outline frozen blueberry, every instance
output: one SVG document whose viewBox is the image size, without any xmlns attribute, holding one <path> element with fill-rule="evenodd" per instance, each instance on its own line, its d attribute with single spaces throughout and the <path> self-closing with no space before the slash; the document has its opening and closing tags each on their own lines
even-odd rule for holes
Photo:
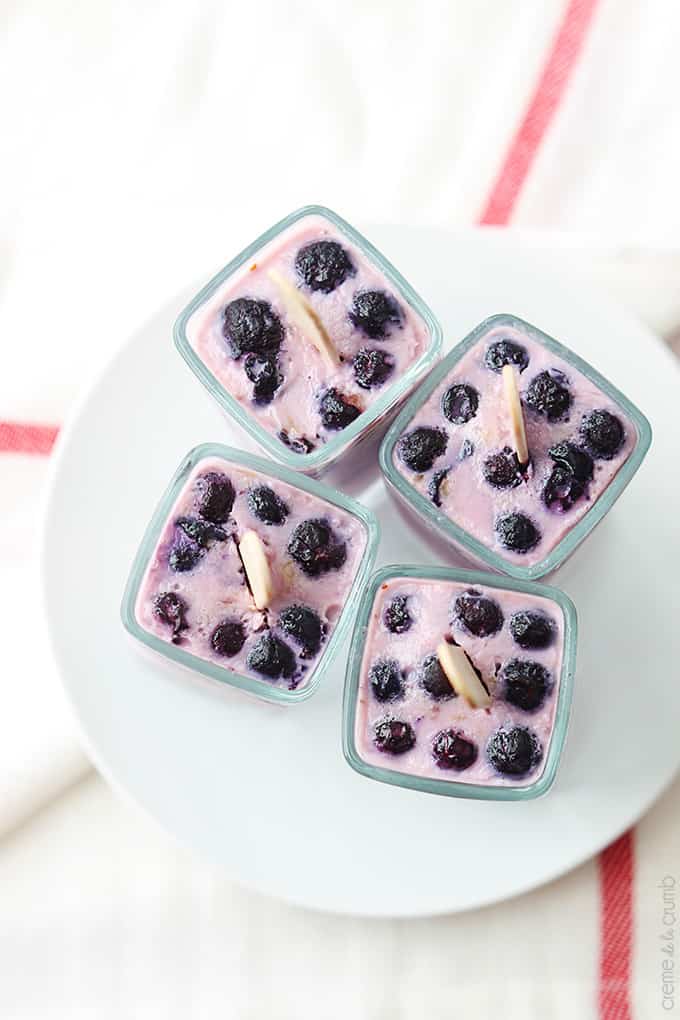
<svg viewBox="0 0 680 1020">
<path fill-rule="evenodd" d="M 306 454 L 315 448 L 315 444 L 305 436 L 295 437 L 291 437 L 287 430 L 281 429 L 277 435 L 281 442 L 295 453 Z"/>
<path fill-rule="evenodd" d="M 227 532 L 222 528 L 209 521 L 203 520 L 199 518 L 186 516 L 178 518 L 175 523 L 188 538 L 202 548 L 208 548 L 213 541 L 225 541 L 228 537 Z"/>
<path fill-rule="evenodd" d="M 175 572 L 189 572 L 196 566 L 202 554 L 202 549 L 195 543 L 182 538 L 178 538 L 173 545 L 169 553 L 168 562 L 170 569 Z"/>
<path fill-rule="evenodd" d="M 266 631 L 253 646 L 247 656 L 247 666 L 254 671 L 274 679 L 282 677 L 289 678 L 295 673 L 296 662 L 294 653 L 288 645 L 269 631 Z"/>
<path fill-rule="evenodd" d="M 390 334 L 392 324 L 400 328 L 402 321 L 402 315 L 400 307 L 392 296 L 382 291 L 367 290 L 357 292 L 354 297 L 349 317 L 354 325 L 372 339 L 385 338 Z"/>
<path fill-rule="evenodd" d="M 474 452 L 475 447 L 473 443 L 469 439 L 465 439 L 461 445 L 458 456 L 458 460 L 464 460 L 471 456 Z"/>
<path fill-rule="evenodd" d="M 470 589 L 455 598 L 453 610 L 453 620 L 469 633 L 477 637 L 485 637 L 495 634 L 502 628 L 504 620 L 503 614 L 498 602 L 474 589 Z"/>
<path fill-rule="evenodd" d="M 337 241 L 319 240 L 306 245 L 298 251 L 295 262 L 296 271 L 302 282 L 313 291 L 320 291 L 327 294 L 333 291 L 349 276 L 354 276 L 356 271 L 348 253 Z"/>
<path fill-rule="evenodd" d="M 580 425 L 580 434 L 584 444 L 594 458 L 610 460 L 619 452 L 625 438 L 623 426 L 619 418 L 606 410 L 596 409 L 584 415 Z"/>
<path fill-rule="evenodd" d="M 593 473 L 593 461 L 588 453 L 571 443 L 565 441 L 555 445 L 549 450 L 549 454 L 556 464 L 543 488 L 542 497 L 544 502 L 549 509 L 560 513 L 568 511 L 582 496 Z"/>
<path fill-rule="evenodd" d="M 452 698 L 457 696 L 441 666 L 436 654 L 432 654 L 425 659 L 420 666 L 417 673 L 418 681 L 427 693 L 436 700 L 442 700 Z"/>
<path fill-rule="evenodd" d="M 468 768 L 476 761 L 478 754 L 477 744 L 467 738 L 461 730 L 447 729 L 437 733 L 433 739 L 432 748 L 432 755 L 438 767 L 442 769 L 462 771 Z"/>
<path fill-rule="evenodd" d="M 325 632 L 325 627 L 317 613 L 309 607 L 298 604 L 292 604 L 282 610 L 279 616 L 279 626 L 301 646 L 300 658 L 310 658 L 318 652 Z"/>
<path fill-rule="evenodd" d="M 289 540 L 287 548 L 290 555 L 308 576 L 316 577 L 333 569 L 337 569 L 343 565 L 347 556 L 346 544 L 337 537 L 327 522 L 321 519 L 315 518 L 306 520 L 297 525 Z"/>
<path fill-rule="evenodd" d="M 385 625 L 389 631 L 396 634 L 400 634 L 408 631 L 413 623 L 413 618 L 408 609 L 408 595 L 397 595 L 389 602 L 384 611 L 383 618 Z"/>
<path fill-rule="evenodd" d="M 401 670 L 398 663 L 392 659 L 380 659 L 372 664 L 368 672 L 368 678 L 375 698 L 380 702 L 393 701 L 402 697 L 404 693 Z"/>
<path fill-rule="evenodd" d="M 235 490 L 227 476 L 218 472 L 208 472 L 197 479 L 195 487 L 197 495 L 197 509 L 200 516 L 216 524 L 221 524 L 227 521 L 232 509 L 235 497 Z"/>
<path fill-rule="evenodd" d="M 594 466 L 591 456 L 585 451 L 569 441 L 564 441 L 552 446 L 548 451 L 551 459 L 561 466 L 570 471 L 579 482 L 586 483 L 592 478 Z"/>
<path fill-rule="evenodd" d="M 361 348 L 354 357 L 353 366 L 354 375 L 357 383 L 361 388 L 368 389 L 382 385 L 391 374 L 394 368 L 394 360 L 390 354 L 379 349 Z"/>
<path fill-rule="evenodd" d="M 563 374 L 554 368 L 538 374 L 530 383 L 525 398 L 525 403 L 535 411 L 547 417 L 548 421 L 555 421 L 564 417 L 570 408 L 573 398 L 567 386 L 567 380 Z"/>
<path fill-rule="evenodd" d="M 483 463 L 483 475 L 488 484 L 499 489 L 513 488 L 520 484 L 523 479 L 519 462 L 516 454 L 511 448 L 506 446 L 500 451 L 491 455 Z"/>
<path fill-rule="evenodd" d="M 442 502 L 441 497 L 441 491 L 442 485 L 450 472 L 450 468 L 446 468 L 434 472 L 428 483 L 427 492 L 430 499 L 436 507 L 441 507 Z"/>
<path fill-rule="evenodd" d="M 361 413 L 361 409 L 351 402 L 335 388 L 331 388 L 323 394 L 320 404 L 321 421 L 325 428 L 336 431 L 344 429 L 356 419 Z"/>
<path fill-rule="evenodd" d="M 542 758 L 543 750 L 539 740 L 534 732 L 524 727 L 518 726 L 510 728 L 500 728 L 492 734 L 487 744 L 486 751 L 487 758 L 493 767 L 499 772 L 506 775 L 519 777 L 524 775 L 539 764 Z"/>
<path fill-rule="evenodd" d="M 251 514 L 267 525 L 280 525 L 284 523 L 289 513 L 289 507 L 269 486 L 259 485 L 250 489 L 247 496 L 247 505 Z"/>
<path fill-rule="evenodd" d="M 252 354 L 247 355 L 244 366 L 246 376 L 253 384 L 253 399 L 256 404 L 263 406 L 271 403 L 276 392 L 280 387 L 284 380 L 279 370 L 276 355 L 267 356 Z"/>
<path fill-rule="evenodd" d="M 504 697 L 507 702 L 525 711 L 533 711 L 541 706 L 552 683 L 551 673 L 539 662 L 514 658 L 507 662 L 501 672 L 501 680 L 504 686 Z"/>
<path fill-rule="evenodd" d="M 163 622 L 172 628 L 172 642 L 176 644 L 181 642 L 181 632 L 189 627 L 186 621 L 187 606 L 183 599 L 174 592 L 165 592 L 157 595 L 153 601 L 154 612 Z"/>
<path fill-rule="evenodd" d="M 377 722 L 374 727 L 374 744 L 381 751 L 393 754 L 403 754 L 412 748 L 416 742 L 415 734 L 410 723 L 389 717 L 385 717 Z"/>
<path fill-rule="evenodd" d="M 242 621 L 226 619 L 216 626 L 211 635 L 210 641 L 212 649 L 216 654 L 227 657 L 231 657 L 237 654 L 242 648 L 246 639 L 246 631 Z"/>
<path fill-rule="evenodd" d="M 484 358 L 484 363 L 487 368 L 496 373 L 501 373 L 504 366 L 508 364 L 517 366 L 520 372 L 524 371 L 529 363 L 529 356 L 525 347 L 514 341 L 507 339 L 501 339 L 489 345 L 486 350 Z"/>
<path fill-rule="evenodd" d="M 399 440 L 397 445 L 398 453 L 402 461 L 412 470 L 419 473 L 425 472 L 431 468 L 435 460 L 445 452 L 448 440 L 447 434 L 443 429 L 421 426 L 403 435 Z"/>
<path fill-rule="evenodd" d="M 238 298 L 228 304 L 224 310 L 223 335 L 228 340 L 234 357 L 239 358 L 246 353 L 261 354 L 267 352 L 276 352 L 280 346 L 283 338 L 283 328 L 279 317 L 268 302 L 249 298 Z"/>
<path fill-rule="evenodd" d="M 520 553 L 524 553 L 535 547 L 541 539 L 541 533 L 534 523 L 524 514 L 519 512 L 513 512 L 497 517 L 495 524 L 495 530 L 501 545 L 508 550 Z"/>
<path fill-rule="evenodd" d="M 464 424 L 470 420 L 476 415 L 479 404 L 479 394 L 475 388 L 467 384 L 460 383 L 453 385 L 446 390 L 441 399 L 441 409 L 444 416 L 453 424 Z"/>
<path fill-rule="evenodd" d="M 555 634 L 555 626 L 553 621 L 543 613 L 531 610 L 522 610 L 513 614 L 510 620 L 509 628 L 514 641 L 521 647 L 527 649 L 544 649 L 552 644 Z"/>
</svg>

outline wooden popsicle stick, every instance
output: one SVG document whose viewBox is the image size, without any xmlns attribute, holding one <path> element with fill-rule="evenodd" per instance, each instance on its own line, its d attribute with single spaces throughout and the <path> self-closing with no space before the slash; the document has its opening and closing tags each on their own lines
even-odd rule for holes
<svg viewBox="0 0 680 1020">
<path fill-rule="evenodd" d="M 288 279 L 276 270 L 272 269 L 266 273 L 275 285 L 290 318 L 298 327 L 305 337 L 309 339 L 332 369 L 337 368 L 339 361 L 337 353 L 330 338 L 313 306 Z"/>
<path fill-rule="evenodd" d="M 477 675 L 465 651 L 460 646 L 447 644 L 445 640 L 437 647 L 437 656 L 442 669 L 455 692 L 463 697 L 472 708 L 487 708 L 491 702 L 489 694 Z"/>
<path fill-rule="evenodd" d="M 502 373 L 505 397 L 509 415 L 514 447 L 520 466 L 524 467 L 530 462 L 523 411 L 517 383 L 517 376 L 514 366 L 510 364 L 503 365 Z"/>
<path fill-rule="evenodd" d="M 238 549 L 255 605 L 258 610 L 264 610 L 268 608 L 272 600 L 274 587 L 271 572 L 262 540 L 254 530 L 246 530 L 238 544 Z"/>
</svg>

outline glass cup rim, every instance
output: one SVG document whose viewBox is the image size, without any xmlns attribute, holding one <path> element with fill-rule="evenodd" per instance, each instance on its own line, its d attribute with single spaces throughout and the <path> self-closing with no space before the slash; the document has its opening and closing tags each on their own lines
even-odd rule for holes
<svg viewBox="0 0 680 1020">
<path fill-rule="evenodd" d="M 567 733 L 573 695 L 578 626 L 576 609 L 571 599 L 561 590 L 546 584 L 512 579 L 484 571 L 463 568 L 393 563 L 382 566 L 374 572 L 365 585 L 355 618 L 346 671 L 343 698 L 342 743 L 344 756 L 350 767 L 365 777 L 400 787 L 462 799 L 508 801 L 523 801 L 537 798 L 547 793 L 555 781 Z M 526 785 L 493 787 L 448 780 L 417 776 L 373 765 L 361 758 L 356 745 L 355 722 L 366 631 L 377 591 L 384 582 L 397 577 L 432 580 L 450 580 L 467 584 L 544 597 L 554 602 L 563 614 L 564 628 L 562 666 L 552 735 L 543 771 L 535 781 Z"/>
<path fill-rule="evenodd" d="M 127 580 L 120 609 L 123 626 L 132 637 L 173 663 L 186 668 L 205 677 L 247 692 L 269 702 L 291 704 L 305 701 L 315 693 L 334 658 L 338 648 L 351 623 L 354 611 L 374 561 L 379 541 L 380 528 L 378 520 L 371 510 L 352 498 L 313 479 L 308 478 L 256 455 L 218 443 L 202 443 L 192 448 L 182 459 L 165 489 L 146 527 L 134 557 Z M 347 512 L 360 521 L 365 531 L 366 544 L 362 558 L 341 613 L 322 654 L 307 683 L 293 691 L 270 682 L 245 675 L 197 656 L 156 636 L 143 628 L 136 617 L 135 607 L 148 562 L 181 488 L 195 467 L 202 461 L 214 457 L 254 470 L 318 497 Z"/>
<path fill-rule="evenodd" d="M 435 366 L 407 401 L 387 431 L 379 450 L 379 464 L 385 479 L 425 522 L 485 565 L 517 580 L 537 580 L 555 571 L 608 512 L 642 464 L 651 443 L 652 429 L 647 417 L 615 386 L 592 366 L 569 348 L 524 319 L 508 313 L 498 313 L 484 319 Z M 395 446 L 416 413 L 447 374 L 462 357 L 485 333 L 498 326 L 517 328 L 535 336 L 541 344 L 582 373 L 613 401 L 632 422 L 636 430 L 637 440 L 629 456 L 607 487 L 582 517 L 541 561 L 528 567 L 506 560 L 501 554 L 470 534 L 433 505 L 396 469 L 393 460 Z"/>
<path fill-rule="evenodd" d="M 367 239 L 355 228 L 330 208 L 319 205 L 306 205 L 285 216 L 254 240 L 206 283 L 183 309 L 175 321 L 173 329 L 174 344 L 188 366 L 224 411 L 240 425 L 264 450 L 281 463 L 298 471 L 311 472 L 324 469 L 341 456 L 347 446 L 400 400 L 409 389 L 436 361 L 442 346 L 442 327 L 429 306 L 393 264 Z M 189 320 L 195 312 L 218 288 L 223 282 L 286 229 L 305 217 L 317 215 L 326 219 L 370 258 L 425 323 L 430 336 L 430 343 L 416 363 L 398 379 L 385 388 L 383 393 L 353 422 L 326 443 L 307 454 L 300 454 L 286 447 L 283 442 L 266 430 L 224 387 L 196 353 L 189 342 L 186 330 Z"/>
</svg>

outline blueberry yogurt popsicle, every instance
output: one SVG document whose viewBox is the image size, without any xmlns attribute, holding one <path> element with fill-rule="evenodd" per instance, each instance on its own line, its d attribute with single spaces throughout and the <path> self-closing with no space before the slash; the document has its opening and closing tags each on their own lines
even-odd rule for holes
<svg viewBox="0 0 680 1020">
<path fill-rule="evenodd" d="M 392 577 L 378 589 L 369 621 L 355 719 L 355 741 L 358 755 L 369 764 L 421 777 L 486 786 L 523 785 L 534 782 L 541 776 L 552 737 L 563 660 L 564 620 L 560 607 L 549 598 L 443 580 Z"/>
<path fill-rule="evenodd" d="M 463 530 L 508 561 L 529 567 L 542 561 L 599 498 L 635 448 L 638 431 L 619 406 L 588 377 L 520 328 L 499 326 L 491 329 L 466 351 L 416 413 L 394 448 L 394 466 L 412 486 Z"/>
<path fill-rule="evenodd" d="M 191 654 L 240 674 L 296 689 L 307 684 L 342 610 L 365 550 L 367 537 L 362 523 L 350 513 L 306 491 L 217 457 L 199 461 L 177 497 L 149 562 L 136 600 L 135 615 L 141 627 L 167 642 L 179 645 Z"/>
<path fill-rule="evenodd" d="M 305 454 L 329 441 L 354 421 L 393 382 L 399 379 L 423 354 L 431 340 L 426 324 L 364 253 L 322 215 L 307 215 L 293 223 L 220 285 L 189 319 L 185 328 L 189 344 L 225 390 L 242 405 L 259 425 L 297 453 Z"/>
</svg>

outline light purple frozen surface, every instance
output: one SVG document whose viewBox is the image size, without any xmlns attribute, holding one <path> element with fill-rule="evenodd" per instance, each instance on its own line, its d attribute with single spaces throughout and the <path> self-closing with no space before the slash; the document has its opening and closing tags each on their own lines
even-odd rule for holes
<svg viewBox="0 0 680 1020">
<path fill-rule="evenodd" d="M 395 467 L 411 485 L 428 498 L 428 487 L 435 472 L 451 468 L 441 492 L 441 511 L 466 532 L 510 562 L 529 567 L 542 561 L 583 516 L 609 485 L 637 444 L 637 430 L 618 405 L 577 369 L 551 352 L 533 337 L 516 329 L 503 326 L 493 328 L 462 356 L 409 422 L 406 433 L 418 426 L 432 426 L 446 430 L 448 440 L 446 452 L 436 459 L 431 469 L 423 474 L 415 474 L 400 460 L 397 444 L 393 457 Z M 624 426 L 625 438 L 620 450 L 611 460 L 599 459 L 594 460 L 594 475 L 583 496 L 567 512 L 559 513 L 548 509 L 541 498 L 542 490 L 554 464 L 548 454 L 549 448 L 563 440 L 578 442 L 579 425 L 584 414 L 595 409 L 607 410 L 616 416 Z M 531 461 L 527 478 L 518 488 L 495 489 L 482 477 L 485 458 L 513 444 L 501 374 L 492 371 L 484 365 L 484 355 L 490 343 L 505 338 L 521 344 L 529 354 L 529 364 L 518 377 Z M 565 420 L 551 421 L 527 407 L 523 397 L 533 377 L 548 369 L 556 369 L 566 377 L 573 401 Z M 535 547 L 524 553 L 511 552 L 500 544 L 494 526 L 497 516 L 514 511 L 525 513 L 540 529 L 541 539 Z M 480 393 L 477 414 L 465 424 L 454 425 L 445 418 L 441 409 L 441 397 L 453 383 L 467 383 Z M 469 457 L 460 456 L 466 439 L 475 449 Z"/>
<path fill-rule="evenodd" d="M 139 625 L 162 640 L 172 642 L 172 629 L 154 612 L 154 600 L 160 593 L 175 592 L 187 603 L 187 629 L 181 632 L 180 647 L 198 657 L 230 670 L 262 680 L 296 688 L 306 685 L 324 653 L 329 638 L 344 605 L 364 555 L 368 537 L 362 522 L 350 513 L 310 493 L 240 465 L 211 456 L 197 464 L 174 503 L 146 569 L 136 602 L 135 613 Z M 230 534 L 228 540 L 212 542 L 193 569 L 187 572 L 174 572 L 167 561 L 178 532 L 175 521 L 182 516 L 196 516 L 196 480 L 208 472 L 226 473 L 237 493 L 229 521 L 221 527 Z M 307 576 L 287 552 L 287 543 L 296 525 L 308 518 L 323 518 L 346 545 L 346 560 L 342 566 L 317 577 Z M 254 530 L 262 539 L 273 578 L 275 595 L 266 614 L 256 609 L 245 578 L 235 541 L 247 530 Z M 247 667 L 246 660 L 250 649 L 268 627 L 296 653 L 297 670 L 293 678 L 273 681 Z M 297 644 L 277 626 L 279 611 L 295 603 L 314 609 L 327 629 L 317 656 L 301 659 Z M 268 485 L 285 503 L 290 511 L 283 525 L 266 525 L 251 513 L 247 504 L 247 493 L 254 484 Z M 242 650 L 232 657 L 217 656 L 209 641 L 216 626 L 226 619 L 242 621 L 248 635 Z"/>
<path fill-rule="evenodd" d="M 275 436 L 283 430 L 292 438 L 304 437 L 318 447 L 339 433 L 323 428 L 319 413 L 319 399 L 328 388 L 335 388 L 363 411 L 421 357 L 431 342 L 429 331 L 424 321 L 401 297 L 377 267 L 330 222 L 318 215 L 310 215 L 301 219 L 279 235 L 255 256 L 253 260 L 227 279 L 190 318 L 186 330 L 189 343 L 227 392 L 246 408 L 260 426 Z M 262 406 L 254 403 L 252 397 L 253 386 L 244 372 L 244 358 L 234 359 L 222 332 L 224 308 L 230 301 L 245 297 L 268 301 L 279 316 L 285 330 L 279 360 L 284 382 L 270 403 Z M 314 292 L 301 284 L 295 269 L 295 256 L 302 246 L 318 240 L 338 241 L 349 254 L 356 272 L 330 293 Z M 331 369 L 312 343 L 288 317 L 275 284 L 266 274 L 273 268 L 298 287 L 315 310 L 343 360 L 335 370 Z M 353 325 L 349 313 L 355 293 L 362 290 L 377 290 L 386 292 L 396 299 L 402 314 L 401 326 L 392 325 L 385 339 L 371 339 Z M 352 362 L 357 352 L 364 347 L 385 351 L 394 358 L 394 370 L 383 384 L 370 389 L 360 388 L 354 377 Z"/>
<path fill-rule="evenodd" d="M 516 787 L 535 782 L 542 774 L 551 741 L 559 690 L 564 648 L 564 618 L 561 608 L 550 598 L 478 586 L 473 589 L 498 602 L 505 620 L 499 633 L 480 639 L 451 624 L 452 608 L 457 596 L 471 588 L 461 582 L 396 577 L 388 580 L 378 589 L 369 621 L 362 664 L 355 722 L 355 738 L 358 755 L 373 766 L 433 779 L 473 784 Z M 472 709 L 461 696 L 435 701 L 419 683 L 418 668 L 448 634 L 466 651 L 490 691 L 492 701 L 489 709 Z M 543 748 L 542 761 L 527 775 L 515 778 L 498 774 L 485 757 L 486 742 L 499 727 L 524 726 L 535 732 Z M 502 684 L 497 678 L 505 664 L 514 658 L 538 662 L 552 673 L 553 684 L 542 706 L 533 712 L 524 711 L 503 700 Z M 460 730 L 479 747 L 476 761 L 464 771 L 440 769 L 431 755 L 432 740 L 439 731 L 450 728 Z M 511 615 L 519 610 L 537 610 L 550 618 L 555 624 L 554 640 L 545 650 L 519 648 L 508 629 Z M 397 660 L 405 676 L 405 698 L 383 703 L 375 698 L 367 675 L 372 664 L 384 658 Z M 412 750 L 396 755 L 379 750 L 374 743 L 374 724 L 387 716 L 411 723 L 417 738 Z M 389 632 L 382 617 L 386 606 L 396 595 L 408 595 L 408 608 L 414 623 L 401 635 Z"/>
</svg>

